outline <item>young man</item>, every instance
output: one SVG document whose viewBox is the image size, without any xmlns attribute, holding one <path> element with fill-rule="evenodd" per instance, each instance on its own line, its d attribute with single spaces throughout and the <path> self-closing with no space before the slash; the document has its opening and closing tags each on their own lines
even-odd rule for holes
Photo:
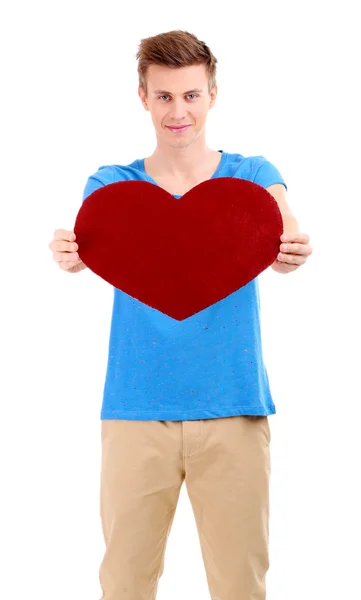
<svg viewBox="0 0 361 600">
<path fill-rule="evenodd" d="M 102 438 L 101 514 L 106 550 L 100 569 L 102 600 L 154 600 L 159 580 L 164 568 L 164 554 L 181 487 L 185 480 L 195 516 L 212 600 L 265 600 L 265 578 L 269 566 L 268 547 L 270 453 L 270 433 L 268 416 L 275 413 L 262 353 L 259 314 L 258 284 L 256 279 L 220 302 L 183 321 L 178 322 L 115 289 L 108 366 L 101 414 Z M 161 187 L 178 198 L 203 181 L 217 177 L 236 177 L 253 181 L 264 187 L 276 198 L 282 214 L 285 233 L 280 241 L 280 253 L 272 268 L 278 273 L 289 273 L 303 264 L 311 253 L 308 235 L 299 233 L 298 225 L 286 201 L 286 185 L 278 170 L 262 156 L 246 157 L 208 148 L 205 139 L 206 118 L 216 99 L 216 60 L 208 46 L 187 32 L 173 31 L 142 40 L 138 51 L 139 95 L 144 108 L 150 112 L 158 141 L 152 155 L 125 166 L 103 166 L 87 180 L 83 200 L 99 187 L 121 180 L 145 180 Z M 60 267 L 72 273 L 86 268 L 79 259 L 74 233 L 58 230 L 50 246 Z"/>
</svg>

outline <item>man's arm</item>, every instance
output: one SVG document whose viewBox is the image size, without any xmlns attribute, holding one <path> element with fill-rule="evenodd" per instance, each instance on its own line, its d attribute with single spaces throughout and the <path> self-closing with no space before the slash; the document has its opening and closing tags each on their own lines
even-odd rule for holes
<svg viewBox="0 0 361 600">
<path fill-rule="evenodd" d="M 305 263 L 308 256 L 312 253 L 312 249 L 309 244 L 309 237 L 306 233 L 301 235 L 298 222 L 295 216 L 293 215 L 286 198 L 286 187 L 282 184 L 275 184 L 265 189 L 276 199 L 283 221 L 284 233 L 281 239 L 284 243 L 280 244 L 280 253 L 277 259 L 271 266 L 273 270 L 279 273 L 288 273 L 297 269 L 300 265 Z"/>
<path fill-rule="evenodd" d="M 296 218 L 292 213 L 291 209 L 288 204 L 286 196 L 286 187 L 282 184 L 275 184 L 270 186 L 266 189 L 276 200 L 282 216 L 284 233 L 290 234 L 299 233 L 299 225 Z M 279 266 L 276 260 L 271 266 L 273 270 L 279 271 Z"/>
<path fill-rule="evenodd" d="M 266 189 L 276 200 L 280 210 L 282 217 L 284 229 L 284 234 L 296 233 L 300 232 L 299 225 L 296 218 L 292 213 L 291 209 L 288 204 L 286 197 L 286 187 L 282 184 L 275 184 L 270 186 Z"/>
</svg>

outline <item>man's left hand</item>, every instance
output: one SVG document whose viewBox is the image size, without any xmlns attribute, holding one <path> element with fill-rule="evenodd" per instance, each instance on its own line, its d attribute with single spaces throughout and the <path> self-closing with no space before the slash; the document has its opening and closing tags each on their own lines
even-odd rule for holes
<svg viewBox="0 0 361 600">
<path fill-rule="evenodd" d="M 310 239 L 308 235 L 304 233 L 291 233 L 289 234 L 283 234 L 281 237 L 280 253 L 279 253 L 276 261 L 272 264 L 272 268 L 279 273 L 289 273 L 294 271 L 304 264 L 313 251 L 309 243 Z"/>
</svg>

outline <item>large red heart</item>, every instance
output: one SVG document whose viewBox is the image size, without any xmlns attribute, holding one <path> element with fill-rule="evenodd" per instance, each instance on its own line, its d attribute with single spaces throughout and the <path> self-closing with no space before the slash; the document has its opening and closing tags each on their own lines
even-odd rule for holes
<svg viewBox="0 0 361 600">
<path fill-rule="evenodd" d="M 189 191 L 179 200 L 158 186 L 144 181 L 125 181 L 109 184 L 95 191 L 85 199 L 78 213 L 74 229 L 81 259 L 94 272 L 112 285 L 140 301 L 179 321 L 187 318 L 223 299 L 252 280 L 276 260 L 283 231 L 282 217 L 276 201 L 270 193 L 258 184 L 237 178 L 226 177 L 206 180 Z"/>
</svg>

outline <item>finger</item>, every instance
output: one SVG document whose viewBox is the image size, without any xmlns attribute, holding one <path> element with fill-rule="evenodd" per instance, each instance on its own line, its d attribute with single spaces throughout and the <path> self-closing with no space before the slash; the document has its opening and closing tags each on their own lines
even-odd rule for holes
<svg viewBox="0 0 361 600">
<path fill-rule="evenodd" d="M 62 229 L 59 229 L 54 231 L 54 240 L 63 240 L 67 241 L 72 242 L 76 239 L 74 232 Z"/>
<path fill-rule="evenodd" d="M 308 234 L 304 233 L 288 233 L 290 234 L 284 233 L 286 234 L 282 234 L 281 239 L 282 242 L 290 242 L 295 243 L 308 244 L 310 240 L 310 238 Z"/>
<path fill-rule="evenodd" d="M 74 242 L 74 243 L 69 242 L 65 241 L 55 241 L 54 239 L 53 244 L 53 249 L 54 251 L 63 252 L 77 252 L 78 250 L 78 244 Z"/>
<path fill-rule="evenodd" d="M 59 262 L 58 265 L 62 270 L 67 271 L 69 268 L 69 263 L 67 262 Z"/>
<path fill-rule="evenodd" d="M 58 263 L 59 266 L 62 270 L 67 271 L 76 266 L 80 264 L 81 261 L 79 260 L 77 261 L 63 261 Z"/>
<path fill-rule="evenodd" d="M 78 250 L 78 244 L 65 241 L 62 241 L 54 240 L 47 246 L 54 252 L 77 252 Z"/>
<path fill-rule="evenodd" d="M 59 263 L 63 262 L 80 261 L 79 256 L 77 253 L 59 252 L 54 252 L 53 257 L 54 261 Z"/>
<path fill-rule="evenodd" d="M 280 261 L 277 258 L 276 262 L 279 269 L 280 269 L 285 273 L 291 271 L 289 270 L 294 270 L 298 267 L 294 265 L 290 265 Z"/>
<path fill-rule="evenodd" d="M 307 260 L 303 257 L 305 256 L 288 254 L 279 253 L 278 257 L 277 258 L 280 262 L 292 265 L 300 265 L 304 264 Z"/>
<path fill-rule="evenodd" d="M 281 244 L 280 249 L 282 253 L 288 253 L 293 254 L 304 255 L 308 256 L 312 251 L 310 247 L 310 246 L 302 244 L 294 243 L 289 243 L 287 244 Z"/>
</svg>

